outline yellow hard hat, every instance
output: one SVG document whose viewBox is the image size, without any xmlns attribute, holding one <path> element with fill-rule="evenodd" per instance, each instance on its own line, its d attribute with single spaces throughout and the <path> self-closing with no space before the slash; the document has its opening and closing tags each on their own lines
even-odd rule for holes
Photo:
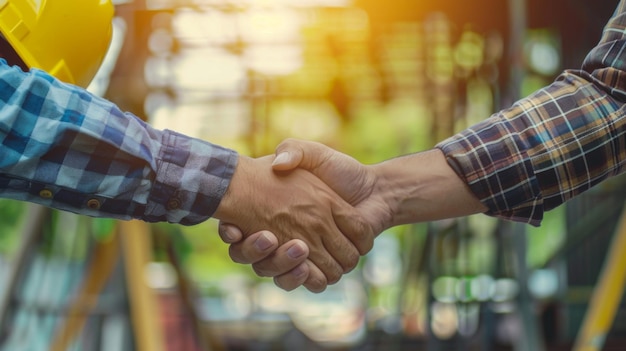
<svg viewBox="0 0 626 351">
<path fill-rule="evenodd" d="M 37 68 L 45 71 L 63 81 L 85 87 L 89 84 L 98 70 L 108 49 L 111 39 L 114 8 L 110 0 L 0 0 L 0 32 L 19 56 L 29 68 Z"/>
</svg>

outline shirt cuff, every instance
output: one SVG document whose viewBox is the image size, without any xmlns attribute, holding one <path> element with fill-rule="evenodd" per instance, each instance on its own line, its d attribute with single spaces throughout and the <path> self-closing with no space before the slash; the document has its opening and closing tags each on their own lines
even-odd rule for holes
<svg viewBox="0 0 626 351">
<path fill-rule="evenodd" d="M 221 200 L 229 185 L 239 157 L 235 151 L 201 140 L 189 137 L 172 131 L 166 130 L 163 135 L 162 146 L 157 163 L 157 169 L 156 178 L 148 199 L 144 220 L 152 222 L 164 221 L 186 225 L 194 225 L 209 219 L 217 209 Z"/>
<path fill-rule="evenodd" d="M 506 122 L 492 117 L 439 143 L 435 146 L 443 152 L 449 165 L 468 186 L 473 193 L 488 209 L 485 214 L 499 218 L 539 226 L 543 217 L 543 201 L 531 158 L 524 150 L 523 143 L 517 134 L 508 132 Z"/>
</svg>

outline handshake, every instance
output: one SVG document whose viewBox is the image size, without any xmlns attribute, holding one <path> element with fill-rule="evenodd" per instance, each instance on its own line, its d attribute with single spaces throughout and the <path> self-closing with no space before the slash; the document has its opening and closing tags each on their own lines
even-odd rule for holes
<svg viewBox="0 0 626 351">
<path fill-rule="evenodd" d="M 241 156 L 228 189 L 214 215 L 220 221 L 219 232 L 222 240 L 230 245 L 230 255 L 234 262 L 251 264 L 258 276 L 273 277 L 276 285 L 288 291 L 302 285 L 312 292 L 320 292 L 356 266 L 360 257 L 371 250 L 376 236 L 384 230 L 397 225 L 462 216 L 486 211 L 484 205 L 472 194 L 467 186 L 448 165 L 441 151 L 436 149 L 391 159 L 374 165 L 364 165 L 347 155 L 315 142 L 288 139 L 277 147 L 275 156 L 268 156 L 256 159 Z"/>
</svg>

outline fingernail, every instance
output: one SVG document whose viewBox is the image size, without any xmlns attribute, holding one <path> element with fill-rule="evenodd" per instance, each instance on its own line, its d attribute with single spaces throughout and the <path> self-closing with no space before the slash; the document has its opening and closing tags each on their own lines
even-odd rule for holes
<svg viewBox="0 0 626 351">
<path fill-rule="evenodd" d="M 276 165 L 288 163 L 289 159 L 289 153 L 287 152 L 282 152 L 276 156 L 272 163 L 273 166 Z"/>
<path fill-rule="evenodd" d="M 297 259 L 306 253 L 303 247 L 299 244 L 295 244 L 288 249 L 287 252 L 288 257 L 292 258 L 293 259 Z"/>
<path fill-rule="evenodd" d="M 223 235 L 226 241 L 230 243 L 231 242 L 234 240 L 234 237 L 232 233 L 229 229 L 225 228 L 222 231 L 222 235 Z"/>
<path fill-rule="evenodd" d="M 305 272 L 304 267 L 303 269 L 302 265 L 297 266 L 299 267 L 294 268 L 291 272 L 291 273 L 294 277 L 298 277 L 302 276 Z"/>
<path fill-rule="evenodd" d="M 265 251 L 271 247 L 272 243 L 269 239 L 267 235 L 268 234 L 262 233 L 257 239 L 254 244 L 255 247 L 260 251 Z"/>
</svg>

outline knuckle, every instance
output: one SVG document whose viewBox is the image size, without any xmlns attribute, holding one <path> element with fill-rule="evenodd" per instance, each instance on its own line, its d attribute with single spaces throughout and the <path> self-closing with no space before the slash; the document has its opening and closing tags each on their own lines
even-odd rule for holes
<svg viewBox="0 0 626 351">
<path fill-rule="evenodd" d="M 350 271 L 356 267 L 359 261 L 360 257 L 358 254 L 350 254 L 352 255 L 348 255 L 348 256 L 345 263 L 344 264 L 344 272 L 342 273 L 346 273 Z"/>
<path fill-rule="evenodd" d="M 226 233 L 224 228 L 223 230 L 221 226 L 220 225 L 218 232 L 218 233 L 220 237 L 223 242 L 228 243 L 230 242 L 229 239 L 228 235 Z"/>
<path fill-rule="evenodd" d="M 291 290 L 289 284 L 287 284 L 283 281 L 282 277 L 274 277 L 273 280 L 275 285 L 281 289 L 286 291 L 290 291 Z"/>
<path fill-rule="evenodd" d="M 239 250 L 235 245 L 231 245 L 230 247 L 229 245 L 229 255 L 231 259 L 231 260 L 237 263 L 244 264 L 246 263 L 241 254 Z"/>
<path fill-rule="evenodd" d="M 324 280 L 314 279 L 310 279 L 312 280 L 307 280 L 303 285 L 306 289 L 314 293 L 319 293 L 323 292 L 326 288 L 328 283 Z"/>
<path fill-rule="evenodd" d="M 283 290 L 287 291 L 291 291 L 298 287 L 300 284 L 289 279 L 286 276 L 282 276 L 278 277 L 274 277 L 274 284 Z"/>
<path fill-rule="evenodd" d="M 373 247 L 373 241 L 371 238 L 367 238 L 361 242 L 358 248 L 360 255 L 364 255 L 368 253 Z"/>
<path fill-rule="evenodd" d="M 334 270 L 330 272 L 329 272 L 327 276 L 328 285 L 329 284 L 333 284 L 337 283 L 340 279 L 342 275 L 343 274 L 338 271 Z"/>
<path fill-rule="evenodd" d="M 361 231 L 361 234 L 356 241 L 358 251 L 359 251 L 360 255 L 365 255 L 373 248 L 375 235 L 369 228 L 364 227 Z"/>
<path fill-rule="evenodd" d="M 273 279 L 274 285 L 283 290 L 290 291 L 284 285 L 280 277 L 274 277 Z"/>
<path fill-rule="evenodd" d="M 255 274 L 260 277 L 270 277 L 267 270 L 262 265 L 258 264 L 252 264 L 252 268 Z"/>
<path fill-rule="evenodd" d="M 265 259 L 252 264 L 252 268 L 257 275 L 261 277 L 276 277 L 283 273 L 285 269 L 278 266 L 273 260 L 269 259 Z"/>
<path fill-rule="evenodd" d="M 334 259 L 330 254 L 326 252 L 314 251 L 309 257 L 313 264 L 318 267 L 320 271 L 320 275 L 325 276 L 324 285 L 336 283 L 340 279 L 343 274 L 343 268 L 340 262 Z"/>
</svg>

